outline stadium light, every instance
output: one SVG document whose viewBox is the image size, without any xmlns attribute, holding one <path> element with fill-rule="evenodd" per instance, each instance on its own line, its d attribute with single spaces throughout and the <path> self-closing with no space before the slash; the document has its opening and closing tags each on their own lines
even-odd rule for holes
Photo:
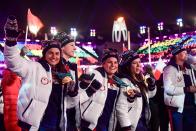
<svg viewBox="0 0 196 131">
<path fill-rule="evenodd" d="M 50 33 L 54 36 L 59 32 L 57 30 L 56 27 L 51 27 L 50 29 Z"/>
<path fill-rule="evenodd" d="M 159 31 L 162 31 L 163 29 L 163 24 L 164 26 L 163 22 L 159 22 L 157 27 Z"/>
<path fill-rule="evenodd" d="M 178 26 L 179 26 L 179 34 L 181 31 L 182 26 L 183 28 L 183 22 L 182 18 L 178 18 L 176 21 Z"/>
<path fill-rule="evenodd" d="M 183 27 L 183 22 L 182 18 L 178 18 L 176 21 L 178 26 L 181 27 Z"/>
<path fill-rule="evenodd" d="M 96 30 L 95 29 L 91 29 L 90 31 L 90 35 L 91 37 L 95 37 L 96 35 Z"/>
<path fill-rule="evenodd" d="M 140 34 L 145 34 L 146 32 L 146 26 L 140 26 Z"/>
<path fill-rule="evenodd" d="M 71 28 L 71 32 L 70 33 L 72 37 L 76 38 L 78 34 L 76 28 Z"/>
</svg>

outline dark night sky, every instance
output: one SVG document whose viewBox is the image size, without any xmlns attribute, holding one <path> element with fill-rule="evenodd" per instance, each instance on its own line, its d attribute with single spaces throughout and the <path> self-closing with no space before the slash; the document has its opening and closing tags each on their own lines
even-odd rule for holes
<svg viewBox="0 0 196 131">
<path fill-rule="evenodd" d="M 184 19 L 186 28 L 194 28 L 194 19 L 196 19 L 196 0 L 68 0 L 6 0 L 1 0 L 0 9 L 0 27 L 1 33 L 7 16 L 11 14 L 16 15 L 19 21 L 21 28 L 24 28 L 26 24 L 26 19 L 27 9 L 31 8 L 32 13 L 40 17 L 45 25 L 44 30 L 51 26 L 55 26 L 62 31 L 63 30 L 68 30 L 72 27 L 76 27 L 80 32 L 87 32 L 91 28 L 95 28 L 99 34 L 110 36 L 112 31 L 113 20 L 120 16 L 124 17 L 129 30 L 133 33 L 137 34 L 140 25 L 144 24 L 155 28 L 157 22 L 162 21 L 168 26 L 176 24 L 176 18 L 181 17 Z"/>
</svg>

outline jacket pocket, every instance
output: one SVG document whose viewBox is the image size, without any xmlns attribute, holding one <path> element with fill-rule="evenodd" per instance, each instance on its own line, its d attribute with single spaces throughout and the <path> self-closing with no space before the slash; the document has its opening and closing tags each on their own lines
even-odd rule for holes
<svg viewBox="0 0 196 131">
<path fill-rule="evenodd" d="M 24 116 L 24 115 L 30 106 L 33 100 L 32 98 L 29 103 L 22 114 L 23 118 Z"/>
<path fill-rule="evenodd" d="M 45 108 L 46 110 L 47 105 L 46 103 L 41 101 L 37 101 L 36 99 L 31 99 L 27 107 L 23 113 L 22 115 L 25 122 L 33 126 L 38 127 L 42 118 L 44 114 Z"/>
<path fill-rule="evenodd" d="M 98 119 L 100 116 L 103 110 L 103 105 L 95 102 L 93 101 L 92 100 L 82 114 L 82 119 L 84 119 L 84 120 L 89 122 L 95 125 L 97 124 Z"/>
<path fill-rule="evenodd" d="M 167 106 L 177 107 L 180 108 L 178 107 L 183 107 L 184 99 L 185 95 L 183 95 L 173 96 L 175 95 L 171 96 L 164 94 L 164 101 Z"/>
<path fill-rule="evenodd" d="M 82 114 L 82 117 L 87 110 L 91 104 L 92 103 L 92 99 Z"/>
</svg>

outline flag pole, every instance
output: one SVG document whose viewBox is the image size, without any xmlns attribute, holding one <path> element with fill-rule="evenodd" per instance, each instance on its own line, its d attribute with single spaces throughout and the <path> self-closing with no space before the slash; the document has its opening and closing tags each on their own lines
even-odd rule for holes
<svg viewBox="0 0 196 131">
<path fill-rule="evenodd" d="M 149 46 L 151 46 L 150 33 L 150 27 L 148 27 L 148 49 L 149 61 L 149 65 L 153 65 L 151 63 L 151 47 Z"/>
<path fill-rule="evenodd" d="M 28 24 L 26 27 L 25 39 L 25 43 L 24 45 L 25 47 L 27 43 L 28 31 Z"/>
<path fill-rule="evenodd" d="M 46 32 L 44 35 L 44 40 L 48 40 L 48 36 Z"/>
<path fill-rule="evenodd" d="M 128 31 L 128 50 L 132 49 L 131 48 L 130 35 L 130 31 Z"/>
</svg>

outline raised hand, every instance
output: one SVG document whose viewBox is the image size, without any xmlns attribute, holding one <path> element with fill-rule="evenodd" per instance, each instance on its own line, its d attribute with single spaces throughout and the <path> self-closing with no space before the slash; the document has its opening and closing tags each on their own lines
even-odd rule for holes
<svg viewBox="0 0 196 131">
<path fill-rule="evenodd" d="M 6 40 L 11 41 L 17 41 L 18 35 L 19 37 L 18 25 L 17 20 L 15 16 L 9 16 L 7 19 L 7 20 L 4 26 L 5 36 Z"/>
</svg>

